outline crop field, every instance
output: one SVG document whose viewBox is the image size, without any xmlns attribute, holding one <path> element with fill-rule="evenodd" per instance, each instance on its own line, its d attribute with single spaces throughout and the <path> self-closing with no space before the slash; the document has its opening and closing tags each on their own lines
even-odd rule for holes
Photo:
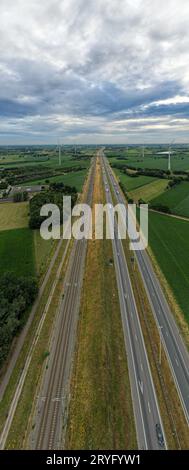
<svg viewBox="0 0 189 470">
<path fill-rule="evenodd" d="M 139 201 L 137 200 L 142 199 L 146 202 L 148 202 L 162 194 L 166 189 L 168 184 L 169 180 L 163 179 L 157 179 L 157 181 L 154 177 L 154 181 L 150 183 L 140 187 L 130 192 L 130 194 L 134 201 Z"/>
<path fill-rule="evenodd" d="M 189 304 L 188 300 L 189 286 L 189 222 L 152 212 L 149 215 L 149 243 L 158 263 L 174 294 L 177 301 L 183 312 L 188 323 L 189 323 Z"/>
<path fill-rule="evenodd" d="M 14 272 L 18 276 L 31 276 L 35 275 L 35 258 L 34 251 L 33 232 L 28 228 L 20 228 L 22 229 L 8 230 L 0 231 L 0 274 L 9 271 Z"/>
<path fill-rule="evenodd" d="M 0 153 L 0 168 L 14 168 L 23 166 L 23 167 L 40 165 L 50 168 L 62 168 L 74 167 L 78 166 L 85 167 L 89 166 L 90 162 L 90 152 L 82 152 L 75 156 L 73 153 L 73 150 L 69 149 L 68 151 L 62 152 L 61 159 L 61 167 L 59 164 L 59 155 L 58 150 L 51 149 L 49 152 L 44 153 L 44 151 L 42 150 L 38 152 L 33 151 L 33 153 L 21 153 L 13 151 L 12 153 Z"/>
<path fill-rule="evenodd" d="M 27 182 L 27 186 L 29 186 L 39 184 L 46 184 L 47 180 L 49 182 L 47 183 L 61 182 L 69 186 L 75 186 L 77 190 L 77 191 L 81 192 L 84 182 L 86 175 L 87 170 L 85 169 L 83 170 L 74 172 L 70 172 L 64 175 L 60 175 L 52 177 L 48 177 L 44 179 L 35 180 Z"/>
<path fill-rule="evenodd" d="M 143 175 L 135 177 L 128 176 L 128 175 L 121 172 L 121 171 L 114 168 L 114 170 L 116 174 L 119 178 L 120 182 L 124 185 L 126 190 L 129 191 L 130 191 L 142 186 L 147 185 L 150 183 L 155 181 L 156 179 L 156 178 L 148 176 L 143 176 Z"/>
<path fill-rule="evenodd" d="M 23 202 L 21 203 L 1 203 L 0 206 L 0 231 L 26 227 L 28 226 L 28 222 L 29 204 L 28 202 Z"/>
<path fill-rule="evenodd" d="M 156 151 L 151 155 L 145 154 L 147 155 L 143 158 L 140 153 L 138 155 L 132 151 L 129 150 L 128 154 L 123 151 L 118 159 L 116 156 L 116 152 L 111 154 L 114 156 L 108 158 L 111 164 L 123 165 L 124 164 L 136 168 L 156 169 L 167 170 L 168 168 L 168 161 L 167 157 L 158 156 Z M 172 164 L 172 170 L 181 171 L 185 171 L 189 170 L 189 152 L 182 155 L 176 152 L 175 151 L 175 155 L 173 155 L 171 160 Z M 123 160 L 121 158 L 123 154 Z"/>
<path fill-rule="evenodd" d="M 183 182 L 168 190 L 158 197 L 152 200 L 152 204 L 161 204 L 167 206 L 171 209 L 171 212 L 177 215 L 188 217 L 189 217 L 189 182 Z"/>
</svg>

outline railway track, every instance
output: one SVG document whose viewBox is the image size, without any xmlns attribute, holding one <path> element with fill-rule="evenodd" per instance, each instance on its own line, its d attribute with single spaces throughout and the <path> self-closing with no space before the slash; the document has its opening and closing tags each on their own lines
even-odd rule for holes
<svg viewBox="0 0 189 470">
<path fill-rule="evenodd" d="M 45 372 L 42 386 L 35 417 L 35 426 L 33 431 L 31 444 L 32 448 L 53 450 L 62 448 L 62 431 L 66 413 L 69 397 L 69 389 L 72 365 L 73 354 L 75 345 L 76 333 L 79 310 L 81 289 L 82 285 L 85 260 L 87 246 L 87 242 L 84 238 L 83 240 L 75 240 L 65 280 L 65 286 L 64 297 L 62 300 L 52 343 L 48 368 Z M 86 204 L 91 204 L 93 191 L 95 166 L 95 161 L 91 169 L 91 173 L 89 177 L 89 185 L 86 200 Z"/>
</svg>

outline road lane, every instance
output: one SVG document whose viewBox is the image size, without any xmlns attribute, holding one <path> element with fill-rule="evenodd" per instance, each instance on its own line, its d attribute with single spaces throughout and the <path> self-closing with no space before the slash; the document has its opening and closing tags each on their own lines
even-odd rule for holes
<svg viewBox="0 0 189 470">
<path fill-rule="evenodd" d="M 174 318 L 164 293 L 157 276 L 154 270 L 150 259 L 146 251 L 136 251 L 135 254 L 138 266 L 141 273 L 144 284 L 156 323 L 159 329 L 161 326 L 161 333 L 162 341 L 170 367 L 178 392 L 183 410 L 189 426 L 189 354 Z M 125 199 L 120 190 L 118 195 L 116 191 L 118 184 L 114 174 L 111 169 L 107 159 L 105 159 L 105 164 L 111 180 L 112 182 L 112 186 L 117 202 L 121 203 L 125 205 Z"/>
<path fill-rule="evenodd" d="M 156 425 L 160 424 L 163 435 L 164 433 L 158 403 L 148 360 L 142 332 L 131 283 L 122 242 L 118 237 L 117 228 L 117 224 L 115 224 L 114 239 L 112 242 L 120 303 L 124 335 L 128 362 L 135 419 L 138 443 L 140 449 L 161 449 L 157 438 Z M 104 184 L 106 189 L 106 199 L 107 203 L 112 204 L 112 198 L 109 184 L 107 167 L 103 158 L 102 150 L 99 154 L 102 163 Z M 165 447 L 167 446 L 164 435 Z"/>
</svg>

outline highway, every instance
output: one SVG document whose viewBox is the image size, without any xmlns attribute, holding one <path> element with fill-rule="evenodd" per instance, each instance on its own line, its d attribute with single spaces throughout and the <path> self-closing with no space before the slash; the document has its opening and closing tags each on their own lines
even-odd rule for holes
<svg viewBox="0 0 189 470">
<path fill-rule="evenodd" d="M 48 367 L 45 371 L 44 376 L 39 394 L 37 398 L 37 405 L 33 423 L 33 429 L 30 438 L 30 448 L 35 449 L 48 449 L 53 450 L 62 448 L 62 442 L 63 428 L 66 424 L 68 407 L 70 382 L 77 327 L 79 312 L 81 291 L 82 287 L 87 244 L 87 240 L 84 239 L 80 240 L 74 240 L 74 244 L 64 282 L 64 292 L 53 336 L 51 343 Z M 95 159 L 91 168 L 87 197 L 85 202 L 91 206 L 92 201 L 95 167 Z"/>
<path fill-rule="evenodd" d="M 114 259 L 122 319 L 123 329 L 127 356 L 132 397 L 138 443 L 139 449 L 150 450 L 158 450 L 166 449 L 167 445 L 157 399 L 143 337 L 138 314 L 131 283 L 122 242 L 118 237 L 117 228 L 117 224 L 115 223 L 114 239 L 112 241 Z M 109 170 L 106 161 L 103 157 L 103 151 L 99 151 L 99 156 L 102 164 L 104 187 L 105 185 L 106 202 L 111 205 L 113 204 L 109 183 Z M 162 435 L 162 443 L 158 442 L 156 426 L 160 427 Z"/>
<path fill-rule="evenodd" d="M 170 367 L 178 392 L 183 410 L 189 426 L 189 353 L 186 347 L 183 339 L 175 320 L 157 276 L 154 270 L 150 259 L 146 251 L 136 251 L 135 254 L 137 262 L 144 284 L 152 310 L 158 329 L 161 330 L 161 335 L 162 341 Z M 125 199 L 120 190 L 118 195 L 115 189 L 118 185 L 117 181 L 106 158 L 103 158 L 105 166 L 112 184 L 112 188 L 117 202 L 125 204 Z"/>
</svg>

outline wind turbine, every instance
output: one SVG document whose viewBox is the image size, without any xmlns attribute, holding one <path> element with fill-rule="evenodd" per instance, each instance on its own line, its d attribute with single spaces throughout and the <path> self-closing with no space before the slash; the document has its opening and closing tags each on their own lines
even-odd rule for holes
<svg viewBox="0 0 189 470">
<path fill-rule="evenodd" d="M 171 146 L 174 142 L 176 140 L 173 140 L 169 146 L 168 151 L 168 171 L 172 172 L 171 171 L 171 156 L 174 152 L 172 151 Z"/>
<path fill-rule="evenodd" d="M 59 166 L 61 166 L 61 150 L 63 146 L 64 145 L 60 144 L 60 142 L 58 139 L 58 146 L 57 144 L 56 150 L 58 150 L 59 154 Z"/>
<path fill-rule="evenodd" d="M 142 157 L 144 160 L 145 154 L 145 148 L 143 144 L 142 149 Z"/>
<path fill-rule="evenodd" d="M 168 151 L 159 152 L 158 155 L 168 155 L 168 171 L 172 172 L 171 171 L 171 156 L 174 152 L 173 150 L 172 152 L 172 147 L 171 147 L 174 142 L 175 142 L 175 138 L 170 144 L 168 148 Z"/>
</svg>

